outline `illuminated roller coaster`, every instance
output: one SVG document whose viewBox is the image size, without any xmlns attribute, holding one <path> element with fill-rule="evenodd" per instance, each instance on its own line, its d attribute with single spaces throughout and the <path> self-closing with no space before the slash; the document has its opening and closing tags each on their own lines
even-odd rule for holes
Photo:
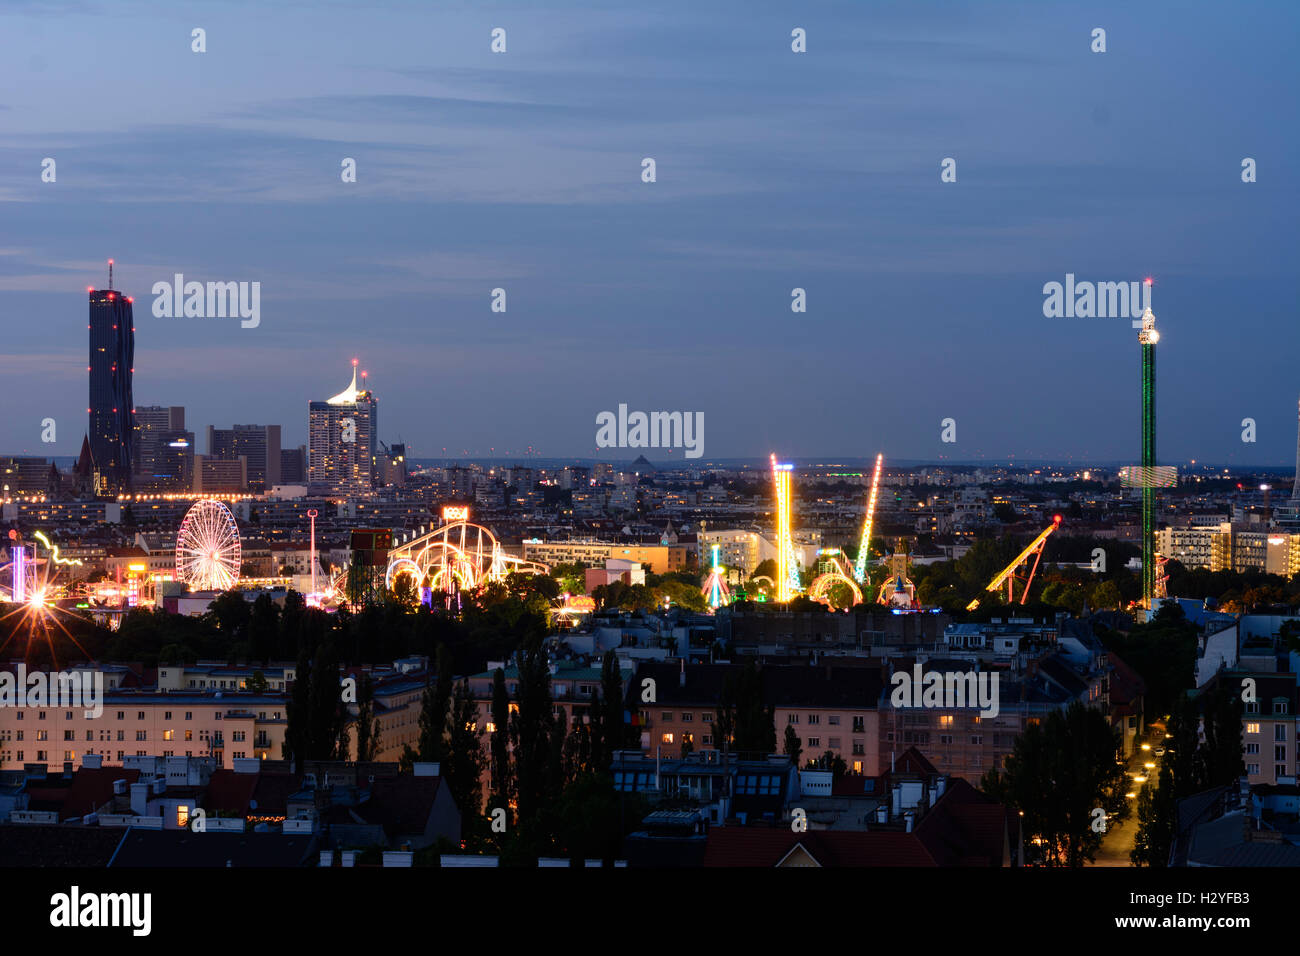
<svg viewBox="0 0 1300 956">
<path fill-rule="evenodd" d="M 470 521 L 468 507 L 445 507 L 442 512 L 443 525 L 416 535 L 409 540 L 399 542 L 388 552 L 384 583 L 389 592 L 394 590 L 399 579 L 406 576 L 413 585 L 412 592 L 417 596 L 426 591 L 453 594 L 461 590 L 474 591 L 491 582 L 504 581 L 510 573 L 546 574 L 550 571 L 546 565 L 507 554 L 489 529 Z M 337 596 L 346 593 L 347 571 L 334 580 L 333 591 Z"/>
</svg>

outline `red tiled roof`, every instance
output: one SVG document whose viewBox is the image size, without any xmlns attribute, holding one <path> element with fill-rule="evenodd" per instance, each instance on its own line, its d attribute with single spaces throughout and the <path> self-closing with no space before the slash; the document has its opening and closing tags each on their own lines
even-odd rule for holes
<svg viewBox="0 0 1300 956">
<path fill-rule="evenodd" d="M 210 811 L 233 811 L 242 816 L 247 816 L 250 802 L 256 789 L 260 774 L 237 773 L 227 769 L 218 769 L 213 772 L 209 781 L 204 808 Z"/>
<path fill-rule="evenodd" d="M 920 821 L 915 832 L 939 864 L 945 866 L 1000 866 L 1004 864 L 1007 851 L 1008 821 L 1006 808 L 958 777 L 948 781 L 944 794 Z"/>
<path fill-rule="evenodd" d="M 61 819 L 80 817 L 95 811 L 113 799 L 113 785 L 116 780 L 126 780 L 128 791 L 130 784 L 137 782 L 140 776 L 140 770 L 117 767 L 87 768 L 83 767 L 76 772 L 61 809 Z"/>
</svg>

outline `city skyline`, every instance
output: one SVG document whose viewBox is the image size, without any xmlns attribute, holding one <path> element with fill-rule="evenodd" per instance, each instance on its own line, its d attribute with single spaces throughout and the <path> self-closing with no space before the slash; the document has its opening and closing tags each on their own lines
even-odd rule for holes
<svg viewBox="0 0 1300 956">
<path fill-rule="evenodd" d="M 406 443 L 412 458 L 524 455 L 595 458 L 596 414 L 616 406 L 700 410 L 710 423 L 703 459 L 869 455 L 884 447 L 898 460 L 1139 460 L 1138 359 L 1126 318 L 1045 318 L 1043 286 L 1070 277 L 1101 283 L 1156 277 L 1152 304 L 1163 331 L 1158 432 L 1165 463 L 1194 458 L 1244 466 L 1289 464 L 1293 450 L 1295 241 L 1285 212 L 1296 188 L 1283 172 L 1296 132 L 1267 118 L 1294 112 L 1296 91 L 1269 78 L 1288 52 L 1278 23 L 1298 14 L 1278 4 L 1273 18 L 1220 24 L 1213 10 L 1142 11 L 1101 4 L 1084 19 L 1064 11 L 992 3 L 936 19 L 907 9 L 739 7 L 720 36 L 716 11 L 584 11 L 580 31 L 521 5 L 430 13 L 405 3 L 378 7 L 358 29 L 371 53 L 361 56 L 308 12 L 269 11 L 257 37 L 237 29 L 239 9 L 205 11 L 208 52 L 189 51 L 189 23 L 147 2 L 69 20 L 60 43 L 149 42 L 157 61 L 112 64 L 135 96 L 79 107 L 82 84 L 104 78 L 91 56 L 73 81 L 51 74 L 26 102 L 6 102 L 0 164 L 13 171 L 0 193 L 15 236 L 0 253 L 0 284 L 13 313 L 38 319 L 9 326 L 3 369 L 20 384 L 0 433 L 5 453 L 75 456 L 80 443 L 73 293 L 100 280 L 106 258 L 118 260 L 116 285 L 139 302 L 136 402 L 185 405 L 194 425 L 279 421 L 287 447 L 308 442 L 302 408 L 355 355 L 386 402 L 382 440 Z M 261 282 L 261 321 L 154 317 L 152 286 L 179 273 L 201 282 Z M 42 17 L 16 10 L 3 21 L 36 62 L 56 56 Z M 509 52 L 492 55 L 487 34 L 498 24 L 510 29 Z M 803 60 L 789 50 L 794 25 L 809 31 Z M 1107 53 L 1089 51 L 1089 30 L 1108 29 Z M 57 182 L 40 182 L 42 156 L 59 160 Z M 1241 182 L 1242 157 L 1259 161 L 1258 182 Z M 342 158 L 357 159 L 357 183 L 339 181 Z M 789 311 L 793 288 L 806 289 L 807 313 Z M 640 182 L 645 156 L 658 160 L 657 182 Z M 956 418 L 957 443 L 941 443 L 941 421 Z M 59 440 L 42 444 L 40 422 L 56 419 Z M 292 39 L 306 24 L 314 40 L 310 57 Z M 957 182 L 940 181 L 944 158 L 957 159 Z M 493 288 L 508 292 L 507 312 L 491 312 Z M 25 61 L 0 66 L 7 80 L 33 67 Z M 1244 418 L 1257 423 L 1257 442 L 1241 442 Z M 1251 344 L 1235 345 L 1248 317 Z M 174 83 L 145 83 L 163 69 Z"/>
</svg>

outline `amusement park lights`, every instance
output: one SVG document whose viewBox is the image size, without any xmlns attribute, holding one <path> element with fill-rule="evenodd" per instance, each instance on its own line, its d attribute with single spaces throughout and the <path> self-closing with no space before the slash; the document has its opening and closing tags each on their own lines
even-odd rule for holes
<svg viewBox="0 0 1300 956">
<path fill-rule="evenodd" d="M 870 491 L 866 516 L 859 550 L 854 570 L 854 575 L 857 581 L 862 583 L 866 578 L 866 569 L 870 539 L 873 527 L 873 521 L 878 495 L 878 490 L 883 462 L 883 453 L 878 453 L 876 461 Z"/>
<path fill-rule="evenodd" d="M 776 493 L 777 562 L 778 566 L 777 602 L 788 603 L 799 590 L 797 563 L 794 559 L 791 531 L 791 482 L 792 464 L 778 463 L 774 453 L 770 458 Z"/>
</svg>

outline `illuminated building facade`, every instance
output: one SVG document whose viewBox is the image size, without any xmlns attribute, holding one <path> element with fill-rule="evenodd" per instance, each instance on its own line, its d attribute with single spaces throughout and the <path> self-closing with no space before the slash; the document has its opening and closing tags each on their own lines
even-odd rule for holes
<svg viewBox="0 0 1300 956">
<path fill-rule="evenodd" d="M 356 362 L 349 388 L 328 400 L 309 402 L 308 488 L 311 494 L 357 497 L 369 494 L 373 491 L 377 446 L 377 401 L 371 392 L 357 388 Z"/>
</svg>

